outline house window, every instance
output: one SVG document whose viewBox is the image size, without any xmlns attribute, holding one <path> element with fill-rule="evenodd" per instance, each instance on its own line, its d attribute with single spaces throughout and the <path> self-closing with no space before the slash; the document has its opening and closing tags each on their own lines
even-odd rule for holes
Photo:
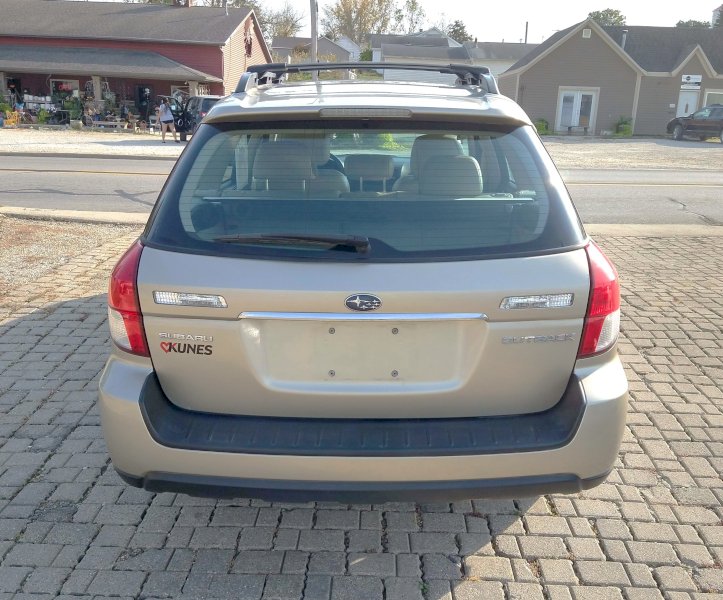
<svg viewBox="0 0 723 600">
<path fill-rule="evenodd" d="M 557 115 L 555 131 L 572 132 L 573 129 L 581 129 L 585 133 L 593 133 L 595 129 L 595 121 L 599 88 L 561 88 L 559 92 Z"/>
<path fill-rule="evenodd" d="M 707 106 L 713 104 L 723 104 L 723 90 L 707 90 L 705 94 L 705 105 Z"/>
</svg>

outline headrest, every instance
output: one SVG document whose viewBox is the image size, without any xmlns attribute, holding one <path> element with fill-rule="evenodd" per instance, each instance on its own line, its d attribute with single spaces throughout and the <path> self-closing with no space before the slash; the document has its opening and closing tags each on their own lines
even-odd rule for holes
<svg viewBox="0 0 723 600">
<path fill-rule="evenodd" d="M 307 151 L 310 155 L 310 159 L 313 167 L 325 165 L 330 160 L 331 141 L 331 137 L 320 132 L 315 132 L 308 134 L 277 134 L 277 141 L 287 141 L 304 144 L 307 147 Z"/>
<path fill-rule="evenodd" d="M 254 160 L 253 177 L 258 180 L 268 180 L 270 189 L 290 189 L 299 187 L 298 182 L 309 180 L 314 176 L 307 147 L 302 143 L 290 141 L 266 142 L 259 146 Z"/>
<path fill-rule="evenodd" d="M 319 134 L 306 138 L 306 143 L 309 148 L 311 156 L 311 162 L 314 167 L 325 165 L 330 160 L 330 154 L 331 140 L 329 136 L 323 134 Z"/>
<path fill-rule="evenodd" d="M 483 189 L 481 171 L 478 163 L 473 157 L 463 156 L 438 156 L 429 160 L 419 177 L 419 193 L 425 195 L 438 195 L 448 197 L 469 197 L 481 195 Z"/>
<path fill-rule="evenodd" d="M 450 156 L 464 155 L 460 142 L 454 136 L 438 134 L 425 134 L 415 139 L 412 148 L 410 160 L 410 173 L 418 178 L 430 157 L 443 155 Z"/>
<path fill-rule="evenodd" d="M 381 181 L 392 178 L 394 174 L 394 164 L 393 159 L 390 155 L 374 154 L 353 154 L 346 157 L 344 162 L 344 166 L 347 177 L 351 179 L 357 179 L 362 178 L 369 181 Z"/>
</svg>

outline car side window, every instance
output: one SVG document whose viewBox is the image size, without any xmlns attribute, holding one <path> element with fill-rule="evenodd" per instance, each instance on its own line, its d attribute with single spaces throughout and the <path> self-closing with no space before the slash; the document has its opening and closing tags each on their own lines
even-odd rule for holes
<svg viewBox="0 0 723 600">
<path fill-rule="evenodd" d="M 708 119 L 711 112 L 711 108 L 705 108 L 693 114 L 693 118 L 698 119 Z"/>
</svg>

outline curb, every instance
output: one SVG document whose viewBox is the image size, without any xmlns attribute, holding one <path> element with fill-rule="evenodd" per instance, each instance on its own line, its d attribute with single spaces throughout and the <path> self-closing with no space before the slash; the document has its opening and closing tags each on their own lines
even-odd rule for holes
<svg viewBox="0 0 723 600">
<path fill-rule="evenodd" d="M 0 215 L 13 218 L 75 222 L 79 223 L 144 226 L 149 218 L 149 213 L 131 213 L 42 209 L 19 207 L 0 206 Z M 723 236 L 723 226 L 688 224 L 585 224 L 585 231 L 592 236 L 659 237 L 698 237 Z"/>
<path fill-rule="evenodd" d="M 591 224 L 584 224 L 586 232 L 592 236 L 653 237 L 716 237 L 723 236 L 723 226 L 718 226 L 703 224 Z"/>
<path fill-rule="evenodd" d="M 148 219 L 148 213 L 132 213 L 110 212 L 65 210 L 0 206 L 0 216 L 24 219 L 60 221 L 80 223 L 97 224 L 124 225 L 144 226 Z"/>
<path fill-rule="evenodd" d="M 135 154 L 108 154 L 86 153 L 54 152 L 18 152 L 0 151 L 0 156 L 17 156 L 39 158 L 77 158 L 86 159 L 90 158 L 97 159 L 116 159 L 139 160 L 152 160 L 177 161 L 178 156 L 167 156 Z"/>
</svg>

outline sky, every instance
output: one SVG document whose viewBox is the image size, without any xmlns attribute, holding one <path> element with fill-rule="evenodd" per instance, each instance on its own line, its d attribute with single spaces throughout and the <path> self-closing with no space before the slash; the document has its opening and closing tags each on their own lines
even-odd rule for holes
<svg viewBox="0 0 723 600">
<path fill-rule="evenodd" d="M 680 20 L 710 21 L 714 10 L 723 0 L 688 0 L 679 4 L 675 1 L 654 3 L 650 0 L 565 0 L 553 2 L 536 0 L 436 0 L 419 0 L 425 10 L 428 27 L 440 21 L 450 23 L 458 19 L 463 21 L 469 34 L 481 42 L 524 42 L 526 21 L 529 25 L 527 39 L 528 43 L 540 43 L 557 31 L 584 20 L 590 12 L 610 8 L 619 10 L 626 18 L 627 25 L 674 26 Z M 305 15 L 305 26 L 299 34 L 308 36 L 310 32 L 309 17 L 311 0 L 259 0 L 262 5 L 277 10 L 287 2 L 298 11 Z M 334 4 L 334 0 L 317 0 L 320 22 L 323 15 L 323 8 Z M 404 0 L 396 0 L 400 5 Z"/>
<path fill-rule="evenodd" d="M 605 0 L 583 0 L 548 2 L 537 0 L 514 0 L 510 1 L 488 0 L 419 0 L 424 7 L 429 25 L 442 19 L 448 22 L 462 20 L 471 36 L 479 41 L 500 42 L 524 42 L 525 22 L 529 22 L 528 43 L 539 43 L 557 31 L 584 20 L 589 12 L 611 8 L 620 10 L 625 17 L 627 25 L 674 26 L 680 20 L 694 20 L 710 21 L 713 11 L 723 0 L 688 0 L 684 2 L 653 2 L 649 0 L 629 0 L 625 1 Z M 311 0 L 288 0 L 291 5 L 309 18 Z M 263 5 L 276 9 L 283 6 L 286 0 L 261 0 Z M 323 7 L 332 5 L 334 0 L 318 0 L 320 19 L 323 14 Z M 308 25 L 300 35 L 309 35 Z"/>
</svg>

